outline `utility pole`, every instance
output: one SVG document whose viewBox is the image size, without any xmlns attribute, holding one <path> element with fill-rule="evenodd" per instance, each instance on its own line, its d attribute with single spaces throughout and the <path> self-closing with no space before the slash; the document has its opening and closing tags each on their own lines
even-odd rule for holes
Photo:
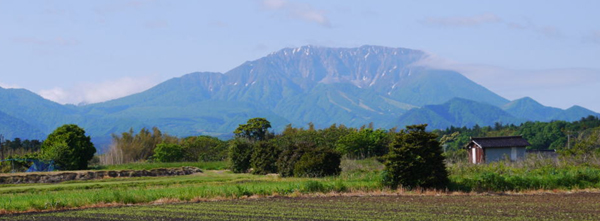
<svg viewBox="0 0 600 221">
<path fill-rule="evenodd" d="M 3 146 L 4 142 L 4 137 L 1 133 L 0 135 L 0 160 L 4 160 L 4 150 Z"/>
</svg>

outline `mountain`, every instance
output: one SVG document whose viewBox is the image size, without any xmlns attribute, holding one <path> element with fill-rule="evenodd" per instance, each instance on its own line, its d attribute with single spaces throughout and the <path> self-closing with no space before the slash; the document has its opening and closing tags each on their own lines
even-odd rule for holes
<svg viewBox="0 0 600 221">
<path fill-rule="evenodd" d="M 26 123 L 31 127 L 35 128 L 35 130 L 46 133 L 65 123 L 75 123 L 81 120 L 81 115 L 79 115 L 76 107 L 72 105 L 62 105 L 45 99 L 34 93 L 24 89 L 8 89 L 0 88 L 0 101 L 3 103 L 0 106 L 0 111 L 10 116 Z M 0 131 L 4 134 L 13 133 L 9 131 Z M 41 137 L 36 137 L 34 138 L 38 139 Z"/>
<path fill-rule="evenodd" d="M 579 120 L 583 117 L 591 115 L 598 116 L 598 114 L 592 111 L 579 106 L 574 106 L 568 109 L 564 110 L 557 108 L 545 106 L 541 104 L 529 97 L 525 97 L 511 102 L 507 104 L 502 106 L 502 109 L 514 116 L 518 118 L 525 119 L 532 121 L 551 121 L 556 120 L 571 121 L 575 121 Z"/>
<path fill-rule="evenodd" d="M 563 112 L 562 109 L 544 106 L 531 98 L 526 97 L 519 99 L 515 100 L 503 106 L 502 105 L 502 109 L 514 116 L 519 118 L 526 119 L 533 121 L 542 121 L 557 120 L 553 117 Z"/>
<path fill-rule="evenodd" d="M 471 127 L 475 125 L 484 126 L 494 125 L 497 122 L 504 124 L 518 124 L 526 121 L 526 119 L 522 119 L 515 117 L 504 111 L 500 108 L 492 105 L 459 98 L 455 98 L 445 103 L 438 105 L 427 105 L 420 108 L 414 109 L 401 116 L 394 124 L 402 128 L 407 125 L 427 123 L 429 129 L 444 129 L 451 126 L 460 127 Z"/>
<path fill-rule="evenodd" d="M 0 129 L 2 135 L 7 138 L 11 139 L 17 137 L 22 138 L 20 137 L 31 139 L 41 139 L 45 137 L 45 134 L 40 131 L 36 128 L 21 120 L 13 117 L 3 112 L 0 112 Z"/>
<path fill-rule="evenodd" d="M 312 122 L 319 127 L 328 126 L 334 123 L 341 123 L 351 126 L 359 126 L 373 122 L 381 125 L 413 108 L 428 104 L 437 104 L 458 97 L 499 105 L 506 104 L 507 100 L 453 71 L 429 69 L 413 65 L 418 61 L 426 57 L 425 53 L 416 50 L 370 46 L 355 48 L 331 48 L 306 46 L 298 48 L 286 48 L 256 60 L 247 62 L 225 73 L 193 73 L 177 78 L 172 79 L 142 93 L 103 103 L 89 105 L 85 107 L 87 113 L 107 114 L 175 130 L 177 134 L 189 135 L 201 132 L 229 133 L 239 124 L 251 117 L 263 116 L 274 121 L 273 125 L 283 125 L 291 123 L 300 127 Z"/>
<path fill-rule="evenodd" d="M 552 119 L 555 120 L 574 121 L 581 120 L 582 117 L 593 115 L 594 116 L 600 116 L 600 114 L 594 112 L 588 109 L 576 105 L 574 106 L 569 108 L 564 111 L 553 116 Z"/>
<path fill-rule="evenodd" d="M 511 102 L 454 71 L 434 69 L 418 65 L 421 60 L 428 57 L 426 53 L 416 50 L 375 46 L 364 46 L 356 48 L 334 48 L 306 46 L 297 48 L 285 48 L 253 61 L 248 61 L 224 73 L 198 72 L 171 79 L 143 92 L 105 102 L 80 106 L 56 104 L 24 89 L 0 89 L 1 112 L 0 119 L 8 125 L 20 124 L 35 136 L 46 135 L 62 124 L 74 123 L 84 128 L 94 141 L 110 143 L 110 134 L 157 126 L 162 131 L 176 136 L 207 135 L 226 137 L 239 125 L 254 117 L 264 117 L 271 121 L 276 131 L 283 129 L 285 125 L 304 126 L 311 122 L 318 127 L 325 127 L 335 123 L 355 127 L 372 123 L 380 127 L 430 122 L 436 129 L 451 125 L 458 126 L 487 125 L 500 121 L 504 123 L 521 122 L 526 119 L 546 119 L 549 115 L 559 119 L 571 119 L 583 117 L 592 112 L 579 107 L 561 111 L 545 107 L 531 99 L 523 99 Z M 0 133 L 9 134 L 11 129 L 5 126 L 0 128 Z"/>
</svg>

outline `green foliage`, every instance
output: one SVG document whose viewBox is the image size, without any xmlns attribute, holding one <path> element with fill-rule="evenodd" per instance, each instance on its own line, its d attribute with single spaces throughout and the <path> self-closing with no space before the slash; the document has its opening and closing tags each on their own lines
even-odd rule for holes
<svg viewBox="0 0 600 221">
<path fill-rule="evenodd" d="M 90 159 L 92 159 L 96 150 L 89 136 L 85 136 L 85 131 L 81 128 L 73 124 L 65 125 L 58 128 L 48 136 L 46 140 L 42 144 L 42 154 L 45 159 L 53 160 L 58 165 L 60 169 L 67 170 L 74 170 L 87 169 L 87 164 Z"/>
<path fill-rule="evenodd" d="M 236 137 L 248 139 L 252 141 L 257 141 L 264 140 L 268 139 L 269 133 L 268 129 L 271 128 L 271 123 L 264 118 L 252 118 L 247 121 L 247 124 L 241 124 L 235 129 L 234 133 Z"/>
<path fill-rule="evenodd" d="M 527 122 L 517 126 L 512 124 L 508 125 L 504 125 L 497 123 L 492 127 L 487 126 L 483 127 L 476 125 L 470 128 L 464 127 L 460 128 L 456 127 L 450 127 L 442 131 L 436 129 L 434 132 L 443 138 L 458 132 L 459 135 L 450 140 L 446 140 L 447 151 L 458 150 L 464 147 L 469 141 L 471 137 L 485 137 L 522 135 L 531 145 L 528 149 L 541 149 L 539 150 L 553 149 L 560 150 L 570 145 L 572 147 L 578 142 L 584 139 L 592 128 L 600 127 L 600 118 L 593 116 L 589 116 L 574 122 L 557 121 L 549 122 Z M 567 144 L 568 139 L 567 136 L 570 136 L 571 144 Z"/>
<path fill-rule="evenodd" d="M 153 157 L 156 161 L 161 162 L 177 162 L 183 160 L 184 156 L 184 149 L 181 145 L 170 143 L 161 143 L 156 146 Z"/>
<path fill-rule="evenodd" d="M 251 157 L 253 150 L 253 143 L 246 139 L 241 138 L 237 138 L 229 142 L 229 158 L 231 165 L 231 170 L 235 173 L 243 173 L 247 172 L 250 168 Z"/>
<path fill-rule="evenodd" d="M 196 137 L 187 137 L 181 141 L 184 152 L 184 161 L 221 161 L 227 159 L 227 142 L 222 141 L 215 137 L 205 136 L 198 136 Z"/>
<path fill-rule="evenodd" d="M 262 175 L 270 173 L 277 173 L 277 160 L 281 151 L 279 151 L 276 145 L 272 142 L 263 141 L 259 141 L 254 144 L 254 146 L 251 158 L 251 165 L 253 169 L 252 174 L 260 174 Z"/>
<path fill-rule="evenodd" d="M 527 122 L 522 125 L 521 126 L 517 133 L 521 134 L 524 138 L 528 140 L 531 144 L 530 149 L 557 149 L 562 147 L 566 145 L 567 141 L 566 135 L 564 131 L 568 124 L 567 122 L 561 121 L 548 122 L 550 123 L 542 122 Z"/>
<path fill-rule="evenodd" d="M 278 173 L 283 177 L 289 177 L 294 176 L 294 171 L 296 163 L 297 163 L 307 150 L 311 149 L 314 144 L 305 142 L 300 143 L 292 143 L 285 147 L 281 154 L 280 154 L 276 164 L 278 169 Z"/>
<path fill-rule="evenodd" d="M 576 142 L 573 146 L 569 147 L 565 147 L 558 150 L 559 153 L 564 156 L 572 156 L 577 157 L 585 161 L 587 157 L 595 155 L 600 153 L 600 127 L 595 128 L 591 129 L 581 132 Z"/>
<path fill-rule="evenodd" d="M 390 141 L 387 131 L 380 129 L 374 130 L 369 128 L 358 131 L 353 131 L 341 137 L 338 141 L 336 146 L 336 150 L 342 154 L 350 158 L 355 159 L 363 159 L 376 156 L 384 156 L 387 152 Z"/>
<path fill-rule="evenodd" d="M 292 176 L 301 177 L 319 177 L 337 175 L 341 172 L 340 166 L 341 158 L 340 154 L 335 151 L 324 146 L 318 146 L 317 144 L 310 141 L 297 141 L 289 143 L 285 146 L 277 161 L 277 167 L 279 174 L 283 177 L 288 177 Z"/>
<path fill-rule="evenodd" d="M 417 187 L 430 188 L 444 188 L 448 183 L 448 177 L 440 144 L 436 139 L 437 135 L 425 131 L 426 125 L 413 125 L 406 128 L 396 135 L 395 139 L 390 146 L 390 152 L 384 157 L 385 161 L 384 163 L 385 167 L 383 174 L 383 184 L 394 189 L 401 185 L 406 188 L 413 188 Z"/>
<path fill-rule="evenodd" d="M 557 159 L 540 157 L 533 155 L 524 160 L 516 162 L 506 161 L 502 161 L 485 164 L 478 164 L 462 163 L 454 164 L 449 167 L 451 183 L 449 189 L 460 191 L 514 191 L 537 190 L 550 190 L 563 189 L 570 190 L 575 189 L 596 188 L 600 187 L 600 163 L 598 155 L 592 156 L 585 162 L 579 160 L 577 156 L 560 157 Z"/>
<path fill-rule="evenodd" d="M 113 155 L 109 164 L 119 164 L 147 160 L 154 155 L 154 151 L 158 144 L 163 143 L 179 143 L 178 138 L 162 133 L 157 127 L 153 127 L 151 131 L 145 128 L 141 129 L 136 135 L 132 129 L 119 135 L 112 134 L 112 143 L 111 148 L 107 153 Z"/>
<path fill-rule="evenodd" d="M 315 148 L 308 151 L 307 150 L 294 165 L 294 176 L 299 177 L 319 177 L 332 176 L 339 175 L 340 171 L 341 171 L 340 166 L 341 159 L 340 154 L 332 150 L 325 148 Z"/>
<path fill-rule="evenodd" d="M 6 159 L 10 155 L 25 155 L 35 153 L 40 153 L 42 141 L 41 143 L 39 140 L 29 140 L 27 139 L 23 140 L 19 138 L 15 138 L 12 140 L 7 139 L 0 143 L 0 159 Z"/>
</svg>

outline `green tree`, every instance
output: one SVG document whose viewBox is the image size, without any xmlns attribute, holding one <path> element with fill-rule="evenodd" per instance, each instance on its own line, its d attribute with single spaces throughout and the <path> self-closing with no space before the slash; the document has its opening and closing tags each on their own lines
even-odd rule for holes
<svg viewBox="0 0 600 221">
<path fill-rule="evenodd" d="M 182 145 L 184 152 L 184 160 L 189 161 L 219 161 L 223 160 L 227 158 L 227 146 L 226 142 L 222 141 L 215 137 L 207 136 L 199 136 L 195 137 L 188 137 L 182 140 Z"/>
<path fill-rule="evenodd" d="M 253 169 L 252 173 L 255 174 L 262 174 L 262 175 L 270 173 L 277 173 L 277 168 L 276 163 L 278 159 L 279 155 L 281 151 L 278 150 L 276 145 L 271 141 L 259 141 L 254 144 L 253 152 L 251 158 L 251 165 Z"/>
<path fill-rule="evenodd" d="M 561 148 L 558 152 L 563 155 L 568 156 L 574 156 L 579 157 L 585 161 L 589 157 L 594 155 L 600 153 L 600 127 L 582 131 L 574 145 L 573 144 L 570 148 L 566 147 Z"/>
<path fill-rule="evenodd" d="M 383 184 L 394 189 L 400 185 L 406 188 L 413 188 L 417 187 L 430 188 L 443 188 L 449 183 L 448 174 L 444 162 L 444 158 L 440 144 L 437 140 L 437 134 L 426 132 L 425 129 L 427 125 L 423 125 L 412 125 L 401 131 L 396 136 L 390 147 L 389 153 L 384 158 L 384 162 L 385 168 L 383 174 Z"/>
<path fill-rule="evenodd" d="M 237 138 L 230 141 L 229 150 L 229 157 L 231 166 L 231 170 L 235 173 L 243 173 L 247 172 L 250 168 L 251 158 L 253 150 L 253 143 L 246 139 L 242 138 Z"/>
<path fill-rule="evenodd" d="M 241 138 L 245 138 L 254 141 L 266 140 L 270 134 L 268 130 L 271 126 L 270 122 L 264 118 L 252 118 L 247 121 L 247 124 L 240 124 L 238 128 L 235 129 L 234 133 L 236 137 Z"/>
<path fill-rule="evenodd" d="M 369 128 L 358 131 L 351 132 L 344 136 L 339 139 L 336 146 L 336 150 L 350 158 L 357 159 L 362 159 L 375 156 L 380 156 L 384 155 L 387 151 L 387 147 L 389 144 L 388 134 L 387 131 L 381 129 L 375 130 Z"/>
<path fill-rule="evenodd" d="M 154 154 L 153 157 L 156 161 L 161 162 L 178 162 L 183 160 L 184 154 L 184 150 L 182 146 L 177 144 L 171 143 L 159 143 L 154 150 Z"/>
<path fill-rule="evenodd" d="M 60 127 L 50 134 L 42 144 L 42 154 L 45 159 L 53 160 L 62 170 L 72 170 L 87 169 L 88 161 L 93 158 L 96 150 L 89 136 L 85 136 L 85 130 L 73 124 L 68 124 Z"/>
</svg>

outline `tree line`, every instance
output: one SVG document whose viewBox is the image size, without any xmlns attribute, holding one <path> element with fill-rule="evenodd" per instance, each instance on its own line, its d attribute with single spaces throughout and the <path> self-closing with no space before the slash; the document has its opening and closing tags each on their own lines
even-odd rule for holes
<svg viewBox="0 0 600 221">
<path fill-rule="evenodd" d="M 440 138 L 447 137 L 453 137 L 453 139 L 446 141 L 446 150 L 459 150 L 465 146 L 469 141 L 471 137 L 485 137 L 522 135 L 531 145 L 527 149 L 538 150 L 564 150 L 586 141 L 594 131 L 600 129 L 600 119 L 596 116 L 588 116 L 577 121 L 571 122 L 562 121 L 542 122 L 526 122 L 517 126 L 513 124 L 507 125 L 497 123 L 493 126 L 489 126 L 481 127 L 477 125 L 471 128 L 463 127 L 450 127 L 444 130 L 433 130 Z"/>
<path fill-rule="evenodd" d="M 426 131 L 426 125 L 414 125 L 401 130 L 393 129 L 375 129 L 371 123 L 357 129 L 335 124 L 327 128 L 317 129 L 311 124 L 306 128 L 287 125 L 281 133 L 270 132 L 271 125 L 269 121 L 263 118 L 252 118 L 234 130 L 234 138 L 227 141 L 208 136 L 195 136 L 180 138 L 164 133 L 157 128 L 143 129 L 136 133 L 131 129 L 120 134 L 113 134 L 111 147 L 107 152 L 97 157 L 102 164 L 119 164 L 144 161 L 149 162 L 214 161 L 230 161 L 231 170 L 238 173 L 249 172 L 256 174 L 278 173 L 282 176 L 303 176 L 316 177 L 337 175 L 341 172 L 339 166 L 342 157 L 354 159 L 376 158 L 386 166 L 382 182 L 389 186 L 401 185 L 438 186 L 446 181 L 434 177 L 445 177 L 444 160 L 453 160 L 466 157 L 454 153 L 460 153 L 470 137 L 479 137 L 521 135 L 533 145 L 529 149 L 542 149 L 557 148 L 564 154 L 577 155 L 595 153 L 600 153 L 600 120 L 596 117 L 590 116 L 574 122 L 555 121 L 551 122 L 527 122 L 520 125 L 503 125 L 498 123 L 493 126 L 481 127 L 477 125 L 471 128 L 460 128 L 452 127 L 442 130 Z M 12 140 L 4 142 L 6 146 L 21 143 L 17 149 L 31 151 L 31 156 L 55 161 L 63 169 L 86 169 L 96 150 L 84 130 L 76 125 L 65 125 L 56 129 L 44 142 Z M 405 183 L 401 181 L 420 174 L 426 176 L 418 178 L 420 183 Z M 397 175 L 385 175 L 405 172 L 400 181 Z M 406 165 L 414 165 L 407 170 Z M 438 171 L 432 174 L 425 171 Z"/>
<path fill-rule="evenodd" d="M 295 128 L 290 125 L 280 134 L 273 134 L 267 130 L 272 126 L 265 118 L 254 118 L 241 125 L 234 132 L 236 137 L 230 142 L 229 155 L 232 171 L 238 173 L 250 172 L 256 174 L 278 173 L 282 177 L 292 176 L 299 177 L 313 177 L 334 176 L 340 173 L 341 156 L 356 159 L 375 157 L 385 165 L 381 181 L 383 185 L 393 188 L 400 186 L 407 188 L 419 187 L 430 188 L 444 188 L 449 182 L 441 147 L 436 134 L 426 131 L 426 125 L 413 125 L 399 131 L 395 129 L 386 130 L 380 129 L 373 129 L 372 124 L 368 127 L 355 128 L 333 125 L 329 128 L 317 129 L 310 123 L 308 129 L 300 128 Z"/>
<path fill-rule="evenodd" d="M 10 159 L 17 158 L 24 155 L 35 153 L 40 151 L 41 147 L 42 141 L 38 140 L 27 140 L 29 139 L 22 140 L 19 138 L 14 138 L 13 140 L 7 139 L 0 142 L 0 160 Z"/>
</svg>

